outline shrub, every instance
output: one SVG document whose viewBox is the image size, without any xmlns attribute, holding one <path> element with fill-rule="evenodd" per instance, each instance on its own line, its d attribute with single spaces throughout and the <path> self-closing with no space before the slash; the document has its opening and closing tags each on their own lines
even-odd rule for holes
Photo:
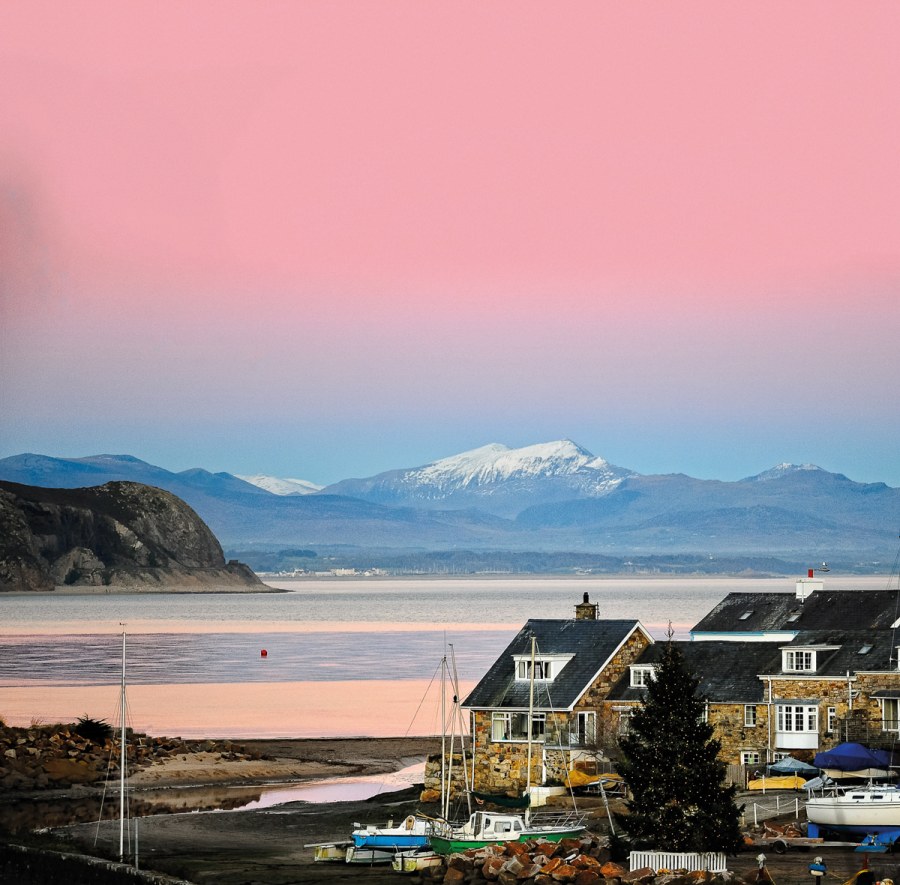
<svg viewBox="0 0 900 885">
<path fill-rule="evenodd" d="M 112 737 L 113 733 L 113 727 L 105 720 L 101 719 L 97 719 L 84 715 L 78 719 L 74 726 L 73 730 L 84 739 L 101 744 Z"/>
</svg>

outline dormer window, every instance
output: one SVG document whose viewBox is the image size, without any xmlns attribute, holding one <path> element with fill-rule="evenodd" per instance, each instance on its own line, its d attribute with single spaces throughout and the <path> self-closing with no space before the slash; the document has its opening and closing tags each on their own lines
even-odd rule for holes
<svg viewBox="0 0 900 885">
<path fill-rule="evenodd" d="M 783 657 L 782 668 L 784 672 L 788 672 L 805 673 L 814 672 L 816 668 L 816 655 L 814 650 L 796 649 L 797 650 L 785 649 L 783 652 Z"/>
<path fill-rule="evenodd" d="M 646 687 L 655 677 L 655 669 L 653 666 L 641 665 L 635 665 L 630 668 L 630 683 L 631 687 Z"/>
<path fill-rule="evenodd" d="M 572 657 L 572 655 L 537 655 L 534 660 L 534 681 L 549 682 L 557 678 L 564 667 Z M 532 660 L 530 655 L 514 656 L 515 664 L 516 681 L 530 681 L 531 677 Z"/>
<path fill-rule="evenodd" d="M 552 680 L 552 662 L 546 660 L 536 659 L 534 662 L 534 677 L 536 681 L 545 681 Z M 518 663 L 517 674 L 517 679 L 522 680 L 530 680 L 531 664 L 530 660 L 524 661 L 520 660 Z"/>
</svg>

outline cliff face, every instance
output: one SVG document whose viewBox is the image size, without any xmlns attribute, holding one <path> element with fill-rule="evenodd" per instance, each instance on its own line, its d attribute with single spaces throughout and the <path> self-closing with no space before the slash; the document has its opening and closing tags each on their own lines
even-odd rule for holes
<svg viewBox="0 0 900 885">
<path fill-rule="evenodd" d="M 207 526 L 188 505 L 169 492 L 132 482 L 112 482 L 96 487 L 76 489 L 51 489 L 0 482 L 0 590 L 51 590 L 57 585 L 108 587 L 194 589 L 215 586 L 255 589 L 263 586 L 250 569 L 235 560 L 226 564 L 221 546 Z"/>
</svg>

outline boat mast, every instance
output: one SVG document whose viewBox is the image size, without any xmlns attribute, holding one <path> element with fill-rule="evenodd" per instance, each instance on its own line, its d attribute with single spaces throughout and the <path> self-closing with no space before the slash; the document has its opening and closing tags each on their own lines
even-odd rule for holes
<svg viewBox="0 0 900 885">
<path fill-rule="evenodd" d="M 531 640 L 531 656 L 530 673 L 529 696 L 529 707 L 527 727 L 527 734 L 528 738 L 527 747 L 527 769 L 526 792 L 529 802 L 526 808 L 525 816 L 527 825 L 530 818 L 530 800 L 531 778 L 532 750 L 533 717 L 534 699 L 535 655 L 536 637 L 532 633 Z"/>
<path fill-rule="evenodd" d="M 455 657 L 455 650 L 452 643 L 449 645 L 451 658 L 454 714 L 459 730 L 461 759 L 464 784 L 466 794 L 468 814 L 472 814 L 471 791 L 474 784 L 474 774 L 471 783 L 469 779 L 466 755 L 464 722 L 459 697 L 459 683 Z M 474 763 L 474 748 L 473 750 L 473 765 Z"/>
<path fill-rule="evenodd" d="M 447 722 L 446 717 L 446 690 L 447 668 L 446 653 L 441 660 L 441 719 L 442 727 L 441 744 L 442 748 L 441 759 L 441 815 L 445 821 L 449 815 L 449 775 L 448 766 L 449 762 L 446 750 Z"/>
<path fill-rule="evenodd" d="M 126 642 L 125 624 L 121 624 L 122 628 L 122 667 L 120 701 L 121 730 L 120 737 L 120 787 L 119 791 L 120 805 L 120 823 L 119 856 L 120 862 L 124 862 L 125 808 L 125 772 L 127 755 L 126 750 Z"/>
</svg>

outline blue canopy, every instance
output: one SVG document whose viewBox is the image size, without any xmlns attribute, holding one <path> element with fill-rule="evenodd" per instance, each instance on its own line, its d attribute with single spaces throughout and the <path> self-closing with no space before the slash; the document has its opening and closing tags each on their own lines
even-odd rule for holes
<svg viewBox="0 0 900 885">
<path fill-rule="evenodd" d="M 891 754 L 884 750 L 874 750 L 857 743 L 850 742 L 841 744 L 831 750 L 815 754 L 814 763 L 816 767 L 824 769 L 832 769 L 845 772 L 856 772 L 871 769 L 888 769 L 891 763 Z"/>
<path fill-rule="evenodd" d="M 792 757 L 788 756 L 767 767 L 770 772 L 788 775 L 795 774 L 805 777 L 812 777 L 820 774 L 820 769 Z"/>
</svg>

